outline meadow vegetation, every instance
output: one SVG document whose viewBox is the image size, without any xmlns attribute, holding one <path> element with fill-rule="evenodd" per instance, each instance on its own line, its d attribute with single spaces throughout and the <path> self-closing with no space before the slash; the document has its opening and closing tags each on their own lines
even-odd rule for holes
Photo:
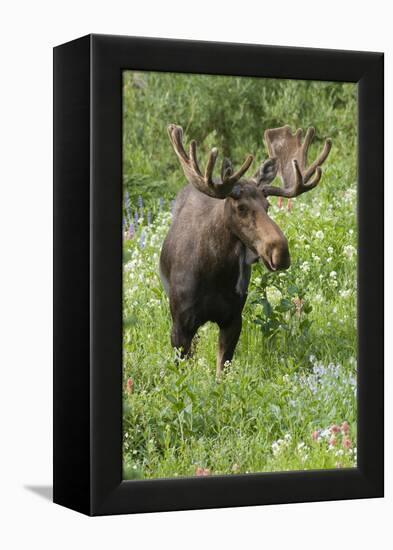
<svg viewBox="0 0 393 550">
<path fill-rule="evenodd" d="M 356 466 L 356 280 L 357 250 L 356 205 L 356 86 L 351 84 L 158 73 L 125 72 L 123 111 L 124 242 L 123 247 L 124 330 L 123 445 L 124 478 L 130 479 L 346 467 Z M 185 139 L 196 138 L 201 162 L 212 145 L 239 165 L 247 153 L 255 154 L 254 168 L 268 156 L 262 140 L 264 129 L 288 124 L 293 128 L 314 126 L 317 134 L 310 152 L 311 159 L 328 135 L 333 141 L 333 149 L 323 168 L 322 181 L 316 190 L 289 202 L 271 197 L 269 214 L 278 223 L 289 240 L 292 262 L 290 269 L 279 274 L 268 273 L 262 265 L 254 265 L 247 303 L 243 315 L 243 329 L 233 362 L 220 383 L 214 379 L 218 327 L 209 323 L 199 330 L 193 357 L 177 363 L 169 339 L 171 323 L 167 299 L 157 273 L 161 245 L 171 221 L 173 198 L 186 181 L 169 143 L 165 127 L 170 123 L 180 124 L 185 129 Z"/>
</svg>

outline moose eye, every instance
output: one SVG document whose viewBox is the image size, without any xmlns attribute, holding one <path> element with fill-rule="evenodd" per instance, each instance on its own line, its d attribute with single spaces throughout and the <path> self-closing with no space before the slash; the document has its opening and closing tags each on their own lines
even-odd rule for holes
<svg viewBox="0 0 393 550">
<path fill-rule="evenodd" d="M 238 213 L 242 216 L 246 215 L 248 211 L 247 207 L 243 204 L 239 204 L 241 205 L 238 205 Z"/>
</svg>

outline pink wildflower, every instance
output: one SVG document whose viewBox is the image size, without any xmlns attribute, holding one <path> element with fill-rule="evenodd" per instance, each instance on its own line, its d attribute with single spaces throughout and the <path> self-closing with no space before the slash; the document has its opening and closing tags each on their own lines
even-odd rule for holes
<svg viewBox="0 0 393 550">
<path fill-rule="evenodd" d="M 316 441 L 319 439 L 319 431 L 317 430 L 315 431 L 313 431 L 311 435 L 312 439 Z"/>
<path fill-rule="evenodd" d="M 337 425 L 332 425 L 330 428 L 331 433 L 335 434 L 339 432 L 340 431 L 340 427 Z"/>
<path fill-rule="evenodd" d="M 349 429 L 350 429 L 349 425 L 347 421 L 344 421 L 341 425 L 341 430 L 343 434 L 347 435 L 349 433 Z"/>
<path fill-rule="evenodd" d="M 126 390 L 128 394 L 132 394 L 133 393 L 133 389 L 134 383 L 132 379 L 130 378 L 128 378 L 126 385 Z"/>
<path fill-rule="evenodd" d="M 198 476 L 206 476 L 210 475 L 210 470 L 205 468 L 200 467 L 198 466 L 195 471 L 195 475 Z"/>
<path fill-rule="evenodd" d="M 329 441 L 329 445 L 334 446 L 338 445 L 337 444 L 337 439 L 334 437 L 332 437 Z"/>
<path fill-rule="evenodd" d="M 343 438 L 342 445 L 345 449 L 350 449 L 352 447 L 352 443 L 349 437 L 347 437 L 347 436 Z"/>
</svg>

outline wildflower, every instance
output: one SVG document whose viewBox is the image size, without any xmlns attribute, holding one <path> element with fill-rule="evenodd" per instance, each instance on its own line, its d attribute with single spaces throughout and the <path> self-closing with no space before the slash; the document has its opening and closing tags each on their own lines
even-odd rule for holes
<svg viewBox="0 0 393 550">
<path fill-rule="evenodd" d="M 128 232 L 127 235 L 129 239 L 132 239 L 135 233 L 134 224 L 131 222 L 129 226 Z"/>
<path fill-rule="evenodd" d="M 343 434 L 347 435 L 349 432 L 349 425 L 347 421 L 344 421 L 341 425 L 341 430 Z"/>
<path fill-rule="evenodd" d="M 297 297 L 293 299 L 293 302 L 295 306 L 297 316 L 300 317 L 304 304 L 304 300 L 303 300 L 298 297 Z"/>
<path fill-rule="evenodd" d="M 340 432 L 340 427 L 337 425 L 332 425 L 330 428 L 331 433 L 335 434 L 339 432 Z"/>
<path fill-rule="evenodd" d="M 138 213 L 139 212 L 135 211 L 134 216 L 134 222 L 136 226 L 137 226 L 139 218 Z"/>
<path fill-rule="evenodd" d="M 320 436 L 320 431 L 318 430 L 316 430 L 312 432 L 311 437 L 314 441 L 318 441 Z"/>
<path fill-rule="evenodd" d="M 316 238 L 317 238 L 321 240 L 324 238 L 324 234 L 323 231 L 319 230 L 315 233 Z"/>
<path fill-rule="evenodd" d="M 282 297 L 280 290 L 275 287 L 271 286 L 266 288 L 266 292 L 268 301 L 274 306 L 278 305 L 279 302 Z"/>
<path fill-rule="evenodd" d="M 347 437 L 347 436 L 343 438 L 342 445 L 344 449 L 350 449 L 352 447 L 352 443 L 349 437 Z"/>
<path fill-rule="evenodd" d="M 279 443 L 275 441 L 272 445 L 272 451 L 274 456 L 278 455 L 281 449 Z"/>
<path fill-rule="evenodd" d="M 337 272 L 335 271 L 331 271 L 329 275 L 332 279 L 335 279 L 337 276 Z"/>
<path fill-rule="evenodd" d="M 343 247 L 343 252 L 350 260 L 356 253 L 356 248 L 351 245 L 347 245 Z"/>
<path fill-rule="evenodd" d="M 240 469 L 240 466 L 236 463 L 234 464 L 233 465 L 231 469 L 233 473 L 238 473 Z"/>
<path fill-rule="evenodd" d="M 149 227 L 151 224 L 151 211 L 149 210 L 147 214 L 147 223 Z"/>
<path fill-rule="evenodd" d="M 300 269 L 305 272 L 306 272 L 306 273 L 310 271 L 309 261 L 305 261 L 300 265 Z"/>
<path fill-rule="evenodd" d="M 198 466 L 195 471 L 195 475 L 198 476 L 206 476 L 210 475 L 210 470 L 206 468 L 203 468 Z"/>
<path fill-rule="evenodd" d="M 131 395 L 133 392 L 134 383 L 132 379 L 130 378 L 128 378 L 126 385 L 126 390 L 129 395 Z"/>
<path fill-rule="evenodd" d="M 327 249 L 327 251 L 330 255 L 333 254 L 334 250 L 333 247 L 329 246 Z"/>
</svg>

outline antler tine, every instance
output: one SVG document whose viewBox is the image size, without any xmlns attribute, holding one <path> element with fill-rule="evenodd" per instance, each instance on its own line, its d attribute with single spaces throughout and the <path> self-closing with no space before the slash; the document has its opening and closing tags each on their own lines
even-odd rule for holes
<svg viewBox="0 0 393 550">
<path fill-rule="evenodd" d="M 315 130 L 313 127 L 309 127 L 307 130 L 302 147 L 305 153 L 305 162 L 307 159 L 307 155 L 309 147 L 315 134 Z"/>
<path fill-rule="evenodd" d="M 278 172 L 283 183 L 283 187 L 265 186 L 263 188 L 265 195 L 280 196 L 288 198 L 293 198 L 316 187 L 321 179 L 322 171 L 320 167 L 328 156 L 331 149 L 332 143 L 331 138 L 326 140 L 322 151 L 309 167 L 306 166 L 308 150 L 315 133 L 314 127 L 308 128 L 303 143 L 301 143 L 302 130 L 298 129 L 293 135 L 288 125 L 282 127 L 265 131 L 265 139 L 268 150 L 271 157 L 277 157 L 279 164 L 279 168 Z"/>
<path fill-rule="evenodd" d="M 325 140 L 325 141 L 323 149 L 320 155 L 313 162 L 307 169 L 303 176 L 304 178 L 304 182 L 306 183 L 314 173 L 317 168 L 321 165 L 322 165 L 328 156 L 330 152 L 332 144 L 332 142 L 330 138 L 329 138 Z"/>
<path fill-rule="evenodd" d="M 183 169 L 185 175 L 189 182 L 195 186 L 200 191 L 212 197 L 223 199 L 229 195 L 237 181 L 242 177 L 253 161 L 253 157 L 249 154 L 241 167 L 236 173 L 232 173 L 232 170 L 226 170 L 222 177 L 222 181 L 213 180 L 213 172 L 219 151 L 214 147 L 210 152 L 204 175 L 202 174 L 197 161 L 196 144 L 195 140 L 191 141 L 189 147 L 189 156 L 185 151 L 182 140 L 183 138 L 183 131 L 181 127 L 170 123 L 167 129 L 171 143 Z"/>
<path fill-rule="evenodd" d="M 177 126 L 171 123 L 167 128 L 168 134 L 174 150 L 178 157 L 180 161 L 187 161 L 188 159 L 187 155 L 184 149 L 182 141 L 183 132 L 182 128 Z"/>
<path fill-rule="evenodd" d="M 239 169 L 238 171 L 228 177 L 227 181 L 230 183 L 234 183 L 235 184 L 245 173 L 249 168 L 253 161 L 253 156 L 248 154 L 243 164 Z"/>
<path fill-rule="evenodd" d="M 218 154 L 218 149 L 214 147 L 211 151 L 210 151 L 208 160 L 205 171 L 205 177 L 206 181 L 211 182 L 212 182 L 212 176 Z"/>
<path fill-rule="evenodd" d="M 191 161 L 191 165 L 197 174 L 201 176 L 202 175 L 200 171 L 197 159 L 196 148 L 196 142 L 197 141 L 193 140 L 190 142 L 189 151 L 189 156 Z"/>
</svg>

